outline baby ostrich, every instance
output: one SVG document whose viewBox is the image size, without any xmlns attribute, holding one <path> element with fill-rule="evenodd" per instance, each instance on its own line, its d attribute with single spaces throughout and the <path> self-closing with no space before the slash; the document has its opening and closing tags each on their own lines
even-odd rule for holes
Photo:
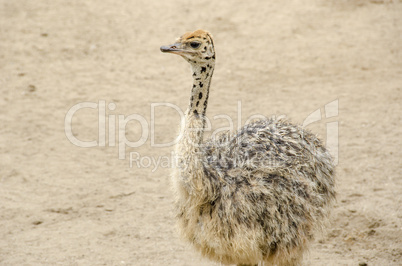
<svg viewBox="0 0 402 266">
<path fill-rule="evenodd" d="M 273 119 L 254 122 L 246 125 L 236 134 L 225 133 L 216 138 L 203 143 L 203 136 L 205 117 L 210 85 L 215 63 L 215 54 L 212 36 L 209 32 L 200 30 L 182 35 L 174 44 L 160 47 L 162 52 L 178 54 L 191 64 L 193 82 L 189 107 L 185 114 L 185 125 L 182 130 L 182 136 L 176 148 L 176 152 L 179 157 L 178 164 L 173 174 L 177 216 L 182 234 L 189 241 L 206 257 L 225 264 L 252 265 L 262 262 L 274 265 L 298 265 L 308 244 L 312 240 L 314 231 L 322 228 L 335 197 L 334 182 L 334 168 L 331 156 L 320 141 L 314 135 L 302 128 L 286 121 Z"/>
</svg>

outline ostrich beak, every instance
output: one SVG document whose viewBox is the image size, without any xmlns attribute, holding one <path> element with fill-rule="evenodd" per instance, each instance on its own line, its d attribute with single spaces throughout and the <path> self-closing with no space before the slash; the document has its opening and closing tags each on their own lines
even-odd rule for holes
<svg viewBox="0 0 402 266">
<path fill-rule="evenodd" d="M 183 50 L 177 47 L 180 47 L 181 45 L 180 43 L 176 43 L 174 44 L 173 44 L 165 46 L 161 46 L 160 49 L 162 52 L 167 53 L 174 53 L 179 54 L 184 51 Z"/>
<path fill-rule="evenodd" d="M 167 53 L 172 53 L 180 55 L 187 54 L 192 54 L 195 52 L 180 48 L 182 47 L 182 43 L 176 43 L 169 45 L 165 46 L 161 46 L 160 49 L 162 52 Z"/>
</svg>

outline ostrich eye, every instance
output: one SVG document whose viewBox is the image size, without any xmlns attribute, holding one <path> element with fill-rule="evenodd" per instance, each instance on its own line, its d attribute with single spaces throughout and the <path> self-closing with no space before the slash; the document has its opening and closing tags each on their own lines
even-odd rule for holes
<svg viewBox="0 0 402 266">
<path fill-rule="evenodd" d="M 197 42 L 190 42 L 190 44 L 191 48 L 196 49 L 200 47 L 201 43 Z"/>
</svg>

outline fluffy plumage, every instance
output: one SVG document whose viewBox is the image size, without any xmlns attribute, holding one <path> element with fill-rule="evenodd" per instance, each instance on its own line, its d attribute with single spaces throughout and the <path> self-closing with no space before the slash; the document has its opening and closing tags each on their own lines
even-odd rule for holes
<svg viewBox="0 0 402 266">
<path fill-rule="evenodd" d="M 318 139 L 308 131 L 285 120 L 261 120 L 246 125 L 238 132 L 232 135 L 227 133 L 203 143 L 203 133 L 209 89 L 214 67 L 215 57 L 212 36 L 207 31 L 200 30 L 183 35 L 174 45 L 160 47 L 162 51 L 179 54 L 191 64 L 194 78 L 189 107 L 186 113 L 185 125 L 181 139 L 176 148 L 176 152 L 179 157 L 179 163 L 173 174 L 173 182 L 176 195 L 176 206 L 177 216 L 182 234 L 189 241 L 206 257 L 225 264 L 255 264 L 261 261 L 283 265 L 297 265 L 300 261 L 303 253 L 314 236 L 314 232 L 322 228 L 335 197 L 334 182 L 334 168 L 331 156 Z"/>
</svg>

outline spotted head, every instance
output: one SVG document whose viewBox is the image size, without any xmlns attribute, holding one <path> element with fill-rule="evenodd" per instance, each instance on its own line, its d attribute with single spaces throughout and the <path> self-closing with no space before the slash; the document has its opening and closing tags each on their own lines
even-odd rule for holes
<svg viewBox="0 0 402 266">
<path fill-rule="evenodd" d="M 162 52 L 171 53 L 177 54 L 181 56 L 191 64 L 196 64 L 200 65 L 213 64 L 215 60 L 215 53 L 212 36 L 208 31 L 202 30 L 197 30 L 193 32 L 188 32 L 176 40 L 175 44 L 160 47 Z"/>
</svg>

